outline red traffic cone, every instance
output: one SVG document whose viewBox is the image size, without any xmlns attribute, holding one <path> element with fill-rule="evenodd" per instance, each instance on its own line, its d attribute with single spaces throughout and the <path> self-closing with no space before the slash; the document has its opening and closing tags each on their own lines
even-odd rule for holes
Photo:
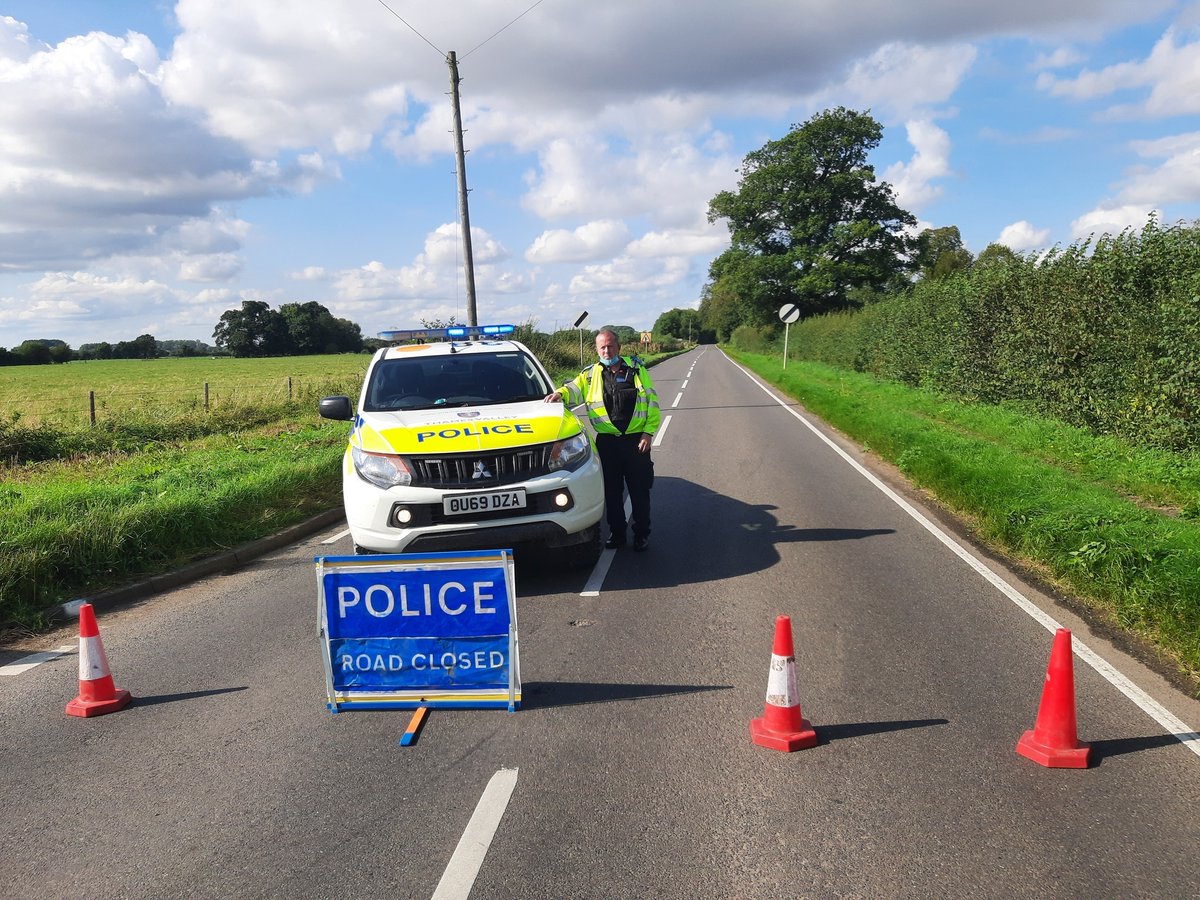
<svg viewBox="0 0 1200 900">
<path fill-rule="evenodd" d="M 132 699 L 129 691 L 116 689 L 99 633 L 92 604 L 84 603 L 79 609 L 80 627 L 79 670 L 80 692 L 76 698 L 68 703 L 65 710 L 68 715 L 87 717 L 97 716 L 117 711 L 125 707 Z"/>
<path fill-rule="evenodd" d="M 1087 768 L 1090 746 L 1077 740 L 1077 735 L 1071 633 L 1068 629 L 1058 628 L 1055 635 L 1035 728 L 1025 732 L 1016 746 L 1017 753 L 1047 767 Z"/>
<path fill-rule="evenodd" d="M 802 718 L 798 695 L 790 616 L 777 616 L 772 657 L 769 673 L 764 716 L 751 720 L 750 729 L 753 742 L 762 746 L 787 752 L 814 747 L 818 742 L 817 734 L 810 723 Z"/>
</svg>

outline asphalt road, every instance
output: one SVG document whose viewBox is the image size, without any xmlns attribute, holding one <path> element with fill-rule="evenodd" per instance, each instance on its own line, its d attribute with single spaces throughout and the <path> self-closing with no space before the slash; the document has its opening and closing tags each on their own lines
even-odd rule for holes
<svg viewBox="0 0 1200 900">
<path fill-rule="evenodd" d="M 668 423 L 655 452 L 654 523 L 649 552 L 616 551 L 597 597 L 582 595 L 590 574 L 517 558 L 518 611 L 524 702 L 520 712 L 433 710 L 414 745 L 399 747 L 409 712 L 329 712 L 325 706 L 313 557 L 350 551 L 336 526 L 224 575 L 216 575 L 102 616 L 99 624 L 115 681 L 137 699 L 120 713 L 87 720 L 63 715 L 78 687 L 75 649 L 32 668 L 0 668 L 0 897 L 428 898 L 470 890 L 471 898 L 1180 897 L 1200 894 L 1200 739 L 1178 738 L 1200 723 L 1200 708 L 994 559 L 989 579 L 965 557 L 959 528 L 844 441 L 823 438 L 713 347 L 664 362 L 653 370 Z M 1094 747 L 1088 770 L 1046 769 L 1014 753 L 1017 739 L 1034 724 L 1051 645 L 1048 615 L 1119 673 L 1105 678 L 1082 658 L 1074 659 L 1079 736 Z M 791 616 L 802 712 L 818 731 L 818 747 L 788 754 L 753 745 L 748 722 L 762 713 L 776 615 Z M 74 632 L 47 637 L 44 650 L 73 643 Z M 475 831 L 487 809 L 495 830 Z M 879 485 L 852 464 L 868 465 Z"/>
</svg>

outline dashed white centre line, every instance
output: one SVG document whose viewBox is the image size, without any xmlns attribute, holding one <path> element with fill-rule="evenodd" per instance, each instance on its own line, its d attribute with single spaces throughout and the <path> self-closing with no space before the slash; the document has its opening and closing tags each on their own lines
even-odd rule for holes
<svg viewBox="0 0 1200 900">
<path fill-rule="evenodd" d="M 681 400 L 682 396 L 682 391 L 680 391 L 675 398 L 672 404 L 671 403 L 671 408 L 676 408 Z"/>
<path fill-rule="evenodd" d="M 433 900 L 467 900 L 471 890 L 517 782 L 518 769 L 502 769 L 492 776 L 433 894 Z"/>
<path fill-rule="evenodd" d="M 672 416 L 668 415 L 663 418 L 660 429 L 658 430 L 652 443 L 652 447 L 659 447 L 671 421 Z"/>
</svg>

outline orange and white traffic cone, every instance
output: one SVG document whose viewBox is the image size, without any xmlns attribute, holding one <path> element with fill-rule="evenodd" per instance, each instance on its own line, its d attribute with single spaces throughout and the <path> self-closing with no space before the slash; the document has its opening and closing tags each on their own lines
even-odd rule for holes
<svg viewBox="0 0 1200 900">
<path fill-rule="evenodd" d="M 764 715 L 751 720 L 750 729 L 753 742 L 762 746 L 787 752 L 814 747 L 818 741 L 817 733 L 802 716 L 798 695 L 793 642 L 790 617 L 781 614 L 776 620 L 772 658 L 769 672 Z"/>
<path fill-rule="evenodd" d="M 125 707 L 132 699 L 129 691 L 116 689 L 98 629 L 93 606 L 85 602 L 79 609 L 80 625 L 79 672 L 80 692 L 76 698 L 68 703 L 65 710 L 68 715 L 87 717 L 97 716 L 117 711 Z"/>
<path fill-rule="evenodd" d="M 1071 631 L 1060 627 L 1055 634 L 1037 719 L 1034 729 L 1026 731 L 1019 741 L 1016 750 L 1019 754 L 1047 767 L 1087 768 L 1090 746 L 1078 740 L 1077 733 Z"/>
</svg>

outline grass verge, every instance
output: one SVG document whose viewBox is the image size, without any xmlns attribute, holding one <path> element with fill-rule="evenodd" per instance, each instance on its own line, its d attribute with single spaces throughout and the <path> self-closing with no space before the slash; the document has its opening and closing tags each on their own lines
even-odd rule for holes
<svg viewBox="0 0 1200 900">
<path fill-rule="evenodd" d="M 291 421 L 165 445 L 151 445 L 133 453 L 106 453 L 72 461 L 60 460 L 5 470 L 0 496 L 0 620 L 37 628 L 40 611 L 86 592 L 94 592 L 132 578 L 162 572 L 192 559 L 268 535 L 340 502 L 340 461 L 346 442 L 346 425 Z"/>
<path fill-rule="evenodd" d="M 1200 459 L 1145 449 L 1008 409 L 963 403 L 868 376 L 812 363 L 790 361 L 786 371 L 778 358 L 727 350 L 734 357 L 844 433 L 898 467 L 913 483 L 968 520 L 983 543 L 1021 560 L 1106 620 L 1149 640 L 1176 662 L 1179 676 L 1195 690 L 1200 683 L 1200 525 L 1195 518 L 1200 505 Z"/>
</svg>

